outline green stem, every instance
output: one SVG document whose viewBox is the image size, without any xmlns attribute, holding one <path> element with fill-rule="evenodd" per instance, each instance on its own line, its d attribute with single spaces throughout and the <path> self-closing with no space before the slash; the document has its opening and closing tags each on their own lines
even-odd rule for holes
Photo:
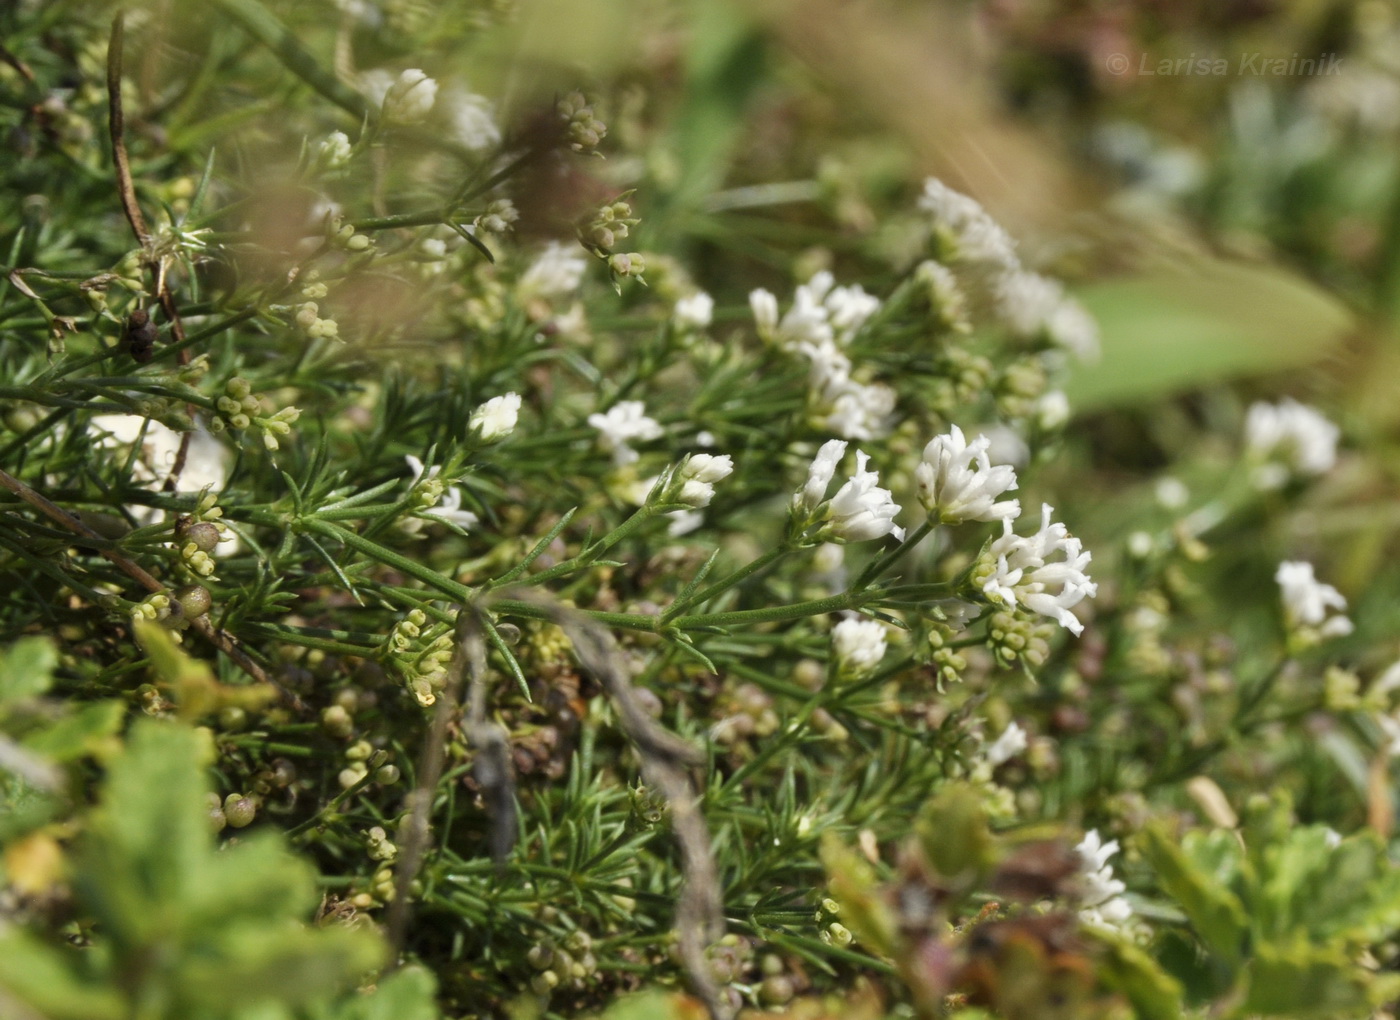
<svg viewBox="0 0 1400 1020">
<path fill-rule="evenodd" d="M 853 586 L 854 590 L 861 590 L 865 588 L 906 553 L 925 538 L 933 529 L 932 523 L 926 519 L 896 547 L 888 552 L 872 561 L 861 574 Z"/>
<path fill-rule="evenodd" d="M 845 610 L 855 609 L 880 596 L 850 591 L 836 596 L 783 606 L 775 606 L 759 609 L 684 616 L 674 622 L 673 627 L 680 630 L 686 630 L 703 627 L 723 627 L 793 620 Z"/>
<path fill-rule="evenodd" d="M 702 590 L 687 597 L 673 604 L 662 617 L 663 623 L 668 622 L 678 615 L 689 606 L 704 604 L 774 563 L 793 549 L 789 544 L 782 543 L 756 559 Z"/>
<path fill-rule="evenodd" d="M 261 4 L 253 0 L 214 0 L 215 5 L 260 43 L 272 51 L 286 67 L 324 97 L 361 121 L 374 118 L 377 113 L 361 94 L 343 83 L 325 69 L 301 44 L 293 32 Z"/>
<path fill-rule="evenodd" d="M 299 522 L 304 529 L 338 541 L 382 563 L 417 579 L 456 602 L 462 603 L 470 601 L 474 595 L 473 590 L 417 562 L 375 542 L 369 540 L 350 530 L 332 523 L 312 518 L 304 518 Z"/>
</svg>

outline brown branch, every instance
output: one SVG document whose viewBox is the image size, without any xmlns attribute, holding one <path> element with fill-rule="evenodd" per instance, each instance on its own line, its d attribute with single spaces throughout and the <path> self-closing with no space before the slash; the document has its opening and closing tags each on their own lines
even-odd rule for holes
<svg viewBox="0 0 1400 1020">
<path fill-rule="evenodd" d="M 35 82 L 35 76 L 32 70 L 21 60 L 2 45 L 0 45 L 0 60 L 12 68 L 30 83 Z"/>
<path fill-rule="evenodd" d="M 475 649 L 470 644 L 474 615 L 470 609 L 462 608 L 458 611 L 456 630 L 457 648 L 450 664 L 447 681 L 439 694 L 431 726 L 420 759 L 415 788 L 406 798 L 410 811 L 403 831 L 402 848 L 395 874 L 395 894 L 387 912 L 386 927 L 392 953 L 387 969 L 392 970 L 397 966 L 406 935 L 409 916 L 411 887 L 429 848 L 432 808 L 443 767 L 448 727 L 454 714 L 464 674 L 470 667 L 474 677 L 478 674 L 478 654 L 484 667 L 484 650 L 480 650 L 479 638 Z"/>
<path fill-rule="evenodd" d="M 119 11 L 113 19 L 107 61 L 107 85 L 109 96 L 109 127 L 119 195 L 127 219 L 138 242 L 147 253 L 146 264 L 156 283 L 157 298 L 170 325 L 173 342 L 184 343 L 186 336 L 181 317 L 170 290 L 160 257 L 151 255 L 151 234 L 138 203 L 125 142 L 125 123 L 122 93 L 122 78 L 124 27 L 124 13 Z M 185 467 L 190 443 L 190 432 L 182 435 L 173 465 L 163 487 L 166 492 L 176 492 L 179 479 Z M 186 348 L 177 355 L 179 364 L 188 364 L 191 356 Z M 194 407 L 188 407 L 192 416 Z"/>
<path fill-rule="evenodd" d="M 619 723 L 639 754 L 645 781 L 660 791 L 670 807 L 672 828 L 680 850 L 684 887 L 677 904 L 675 923 L 681 960 L 693 990 L 705 1004 L 712 1020 L 731 1020 L 734 1010 L 711 974 L 704 950 L 724 934 L 725 925 L 722 893 L 707 827 L 689 771 L 705 762 L 705 754 L 656 722 L 647 712 L 632 685 L 629 670 L 610 632 L 580 613 L 572 611 L 534 590 L 517 590 L 502 595 L 540 605 L 570 638 L 578 662 L 597 679 L 617 709 Z"/>
<path fill-rule="evenodd" d="M 124 136 L 125 125 L 121 91 L 124 26 L 124 12 L 118 11 L 113 20 L 109 44 L 107 67 L 107 84 L 109 96 L 109 127 L 119 194 L 125 215 L 139 243 L 146 248 L 150 242 L 150 233 L 136 198 Z"/>
<path fill-rule="evenodd" d="M 138 564 L 112 547 L 110 541 L 24 483 L 0 469 L 0 485 L 56 523 L 81 536 L 92 541 L 97 550 L 121 570 L 151 592 L 163 592 L 168 588 Z M 269 676 L 242 648 L 237 637 L 213 625 L 205 616 L 191 620 L 191 627 L 257 682 L 272 684 L 295 707 L 300 707 L 300 701 L 295 695 Z"/>
</svg>

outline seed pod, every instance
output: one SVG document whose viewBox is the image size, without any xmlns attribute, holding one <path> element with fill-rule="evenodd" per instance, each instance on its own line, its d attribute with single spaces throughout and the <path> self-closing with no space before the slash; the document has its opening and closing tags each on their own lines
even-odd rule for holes
<svg viewBox="0 0 1400 1020">
<path fill-rule="evenodd" d="M 192 619 L 199 617 L 207 613 L 212 604 L 211 595 L 207 588 L 200 585 L 187 585 L 176 589 L 173 594 L 186 617 Z"/>
<path fill-rule="evenodd" d="M 256 813 L 256 805 L 252 799 L 240 794 L 230 794 L 224 801 L 223 809 L 225 817 L 229 825 L 235 828 L 241 828 L 247 826 L 254 820 Z"/>
<path fill-rule="evenodd" d="M 121 346 L 136 362 L 145 364 L 153 359 L 155 341 L 158 339 L 158 329 L 151 321 L 148 313 L 143 309 L 138 308 L 128 316 Z"/>
<path fill-rule="evenodd" d="M 220 540 L 220 534 L 216 525 L 206 522 L 196 522 L 187 517 L 182 517 L 176 522 L 175 533 L 178 542 L 182 545 L 191 541 L 201 553 L 211 553 L 215 548 Z"/>
<path fill-rule="evenodd" d="M 383 785 L 391 785 L 397 782 L 400 777 L 400 771 L 398 767 L 391 764 L 380 767 L 375 773 L 375 781 Z"/>
</svg>

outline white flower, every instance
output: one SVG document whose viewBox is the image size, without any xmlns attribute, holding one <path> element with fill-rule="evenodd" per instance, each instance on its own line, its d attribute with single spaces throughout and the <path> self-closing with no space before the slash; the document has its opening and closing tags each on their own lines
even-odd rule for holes
<svg viewBox="0 0 1400 1020">
<path fill-rule="evenodd" d="M 1349 634 L 1353 628 L 1352 623 L 1343 613 L 1347 606 L 1346 600 L 1335 587 L 1316 581 L 1313 567 L 1310 563 L 1284 561 L 1279 566 L 1274 577 L 1280 587 L 1286 623 L 1290 631 L 1305 632 L 1305 636 L 1317 640 Z M 1336 615 L 1329 616 L 1329 610 L 1336 610 Z"/>
<path fill-rule="evenodd" d="M 156 420 L 133 414 L 106 414 L 94 416 L 90 421 L 91 427 L 100 433 L 98 444 L 105 448 L 133 445 L 142 431 L 142 424 L 146 425 L 140 448 L 132 468 L 132 481 L 163 483 L 175 463 L 185 434 L 169 428 Z M 197 492 L 205 488 L 222 489 L 229 462 L 229 452 L 221 442 L 203 428 L 196 428 L 190 435 L 185 465 L 179 480 L 179 492 Z"/>
<path fill-rule="evenodd" d="M 1122 895 L 1126 888 L 1123 882 L 1115 877 L 1113 868 L 1108 862 L 1120 849 L 1117 841 L 1103 842 L 1097 830 L 1090 830 L 1076 848 L 1080 856 L 1080 878 L 1082 886 L 1082 907 L 1080 915 L 1085 922 L 1103 927 L 1120 927 L 1132 917 L 1132 909 Z"/>
<path fill-rule="evenodd" d="M 1300 476 L 1317 476 L 1330 470 L 1336 461 L 1336 448 L 1340 430 L 1319 412 L 1290 398 L 1285 398 L 1277 404 L 1255 403 L 1248 410 L 1245 427 L 1247 450 L 1255 460 L 1265 462 L 1255 473 L 1256 482 L 1262 488 L 1279 488 L 1290 474 Z"/>
<path fill-rule="evenodd" d="M 954 274 L 945 266 L 935 261 L 926 260 L 915 269 L 914 276 L 926 289 L 930 307 L 941 323 L 958 332 L 965 332 L 971 328 L 968 316 L 966 298 Z"/>
<path fill-rule="evenodd" d="M 880 306 L 879 300 L 858 286 L 835 287 L 832 273 L 821 271 L 795 290 L 792 306 L 779 321 L 777 300 L 770 292 L 760 289 L 750 292 L 750 304 L 760 336 L 788 349 L 795 349 L 803 344 L 846 343 Z"/>
<path fill-rule="evenodd" d="M 578 288 L 582 280 L 587 264 L 583 256 L 556 241 L 551 241 L 521 277 L 519 287 L 522 296 L 548 298 L 568 295 Z"/>
<path fill-rule="evenodd" d="M 146 425 L 140 448 L 132 464 L 131 478 L 134 482 L 151 484 L 156 487 L 163 485 L 175 463 L 185 434 L 171 429 L 155 420 L 132 414 L 106 414 L 92 417 L 89 426 L 98 434 L 97 445 L 105 449 L 130 448 L 142 434 L 142 424 Z M 182 493 L 200 492 L 205 489 L 222 490 L 229 466 L 230 456 L 228 448 L 205 429 L 197 428 L 190 433 L 185 463 L 178 482 L 178 491 Z M 155 508 L 133 506 L 128 510 L 140 525 L 154 524 L 162 519 L 162 512 Z M 219 552 L 227 556 L 228 548 Z"/>
<path fill-rule="evenodd" d="M 469 226 L 474 226 L 485 232 L 503 235 L 510 231 L 513 225 L 519 218 L 519 211 L 510 199 L 496 199 L 489 203 L 485 211 L 477 216 Z"/>
<path fill-rule="evenodd" d="M 491 398 L 475 410 L 470 418 L 469 427 L 484 442 L 494 442 L 510 434 L 516 426 L 522 402 L 520 395 L 512 392 Z"/>
<path fill-rule="evenodd" d="M 393 123 L 408 125 L 423 122 L 432 110 L 439 84 L 420 69 L 407 69 L 401 73 L 396 81 L 388 89 L 384 96 L 382 109 L 384 118 Z"/>
<path fill-rule="evenodd" d="M 345 165 L 351 157 L 352 147 L 348 137 L 344 132 L 334 131 L 321 144 L 319 150 L 319 162 L 327 169 L 336 169 Z"/>
<path fill-rule="evenodd" d="M 750 307 L 754 318 L 757 330 L 761 337 L 768 339 L 776 329 L 778 324 L 778 306 L 776 297 L 765 289 L 759 288 L 752 291 L 749 296 Z"/>
<path fill-rule="evenodd" d="M 1059 429 L 1070 420 L 1071 408 L 1067 395 L 1061 390 L 1050 390 L 1043 394 L 1035 403 L 1033 413 L 1037 425 L 1041 430 L 1050 431 Z"/>
<path fill-rule="evenodd" d="M 856 542 L 876 539 L 890 534 L 901 541 L 905 531 L 892 520 L 902 509 L 893 501 L 889 490 L 878 487 L 878 472 L 865 470 L 869 457 L 864 452 L 857 450 L 857 471 L 837 492 L 827 504 L 822 537 L 847 542 Z"/>
<path fill-rule="evenodd" d="M 999 315 L 1015 335 L 1028 339 L 1043 336 L 1056 346 L 1070 352 L 1081 360 L 1093 360 L 1099 353 L 1099 337 L 1097 323 L 1076 300 L 1066 295 L 1060 283 L 1040 274 L 1024 271 L 1008 272 L 999 279 L 995 288 Z"/>
<path fill-rule="evenodd" d="M 1097 322 L 1078 301 L 1070 297 L 1065 297 L 1045 322 L 1046 334 L 1054 345 L 1072 354 L 1080 360 L 1086 362 L 1096 360 L 1100 353 L 1100 336 Z"/>
<path fill-rule="evenodd" d="M 667 536 L 673 538 L 682 537 L 698 529 L 704 523 L 704 514 L 699 510 L 678 510 L 667 515 L 671 522 L 667 527 Z"/>
<path fill-rule="evenodd" d="M 953 255 L 961 261 L 988 265 L 994 269 L 1011 272 L 1020 268 L 1015 251 L 1015 242 L 974 199 L 953 190 L 934 177 L 925 181 L 924 191 L 918 203 L 953 244 Z"/>
<path fill-rule="evenodd" d="M 1010 519 L 1003 519 L 1004 534 L 989 545 L 977 575 L 982 592 L 990 601 L 1012 607 L 1019 605 L 1056 621 L 1076 635 L 1082 634 L 1083 626 L 1069 610 L 1084 599 L 1097 594 L 1097 587 L 1084 571 L 1092 555 L 1083 549 L 1080 540 L 1069 535 L 1064 524 L 1051 522 L 1052 507 L 1043 504 L 1041 527 L 1036 534 L 1026 537 L 1014 535 Z M 1049 562 L 1056 552 L 1063 553 L 1063 559 Z"/>
<path fill-rule="evenodd" d="M 1021 271 L 1006 274 L 997 281 L 995 289 L 999 315 L 1013 333 L 1024 338 L 1034 337 L 1041 332 L 1064 298 L 1063 289 L 1057 281 L 1033 272 Z"/>
<path fill-rule="evenodd" d="M 359 90 L 368 98 L 374 107 L 381 107 L 389 91 L 395 83 L 395 79 L 391 72 L 383 69 L 372 69 L 360 73 L 358 77 Z"/>
<path fill-rule="evenodd" d="M 474 152 L 479 152 L 497 146 L 502 141 L 502 133 L 495 119 L 493 104 L 486 98 L 463 89 L 454 89 L 445 96 L 443 105 L 446 109 L 452 135 L 466 148 Z"/>
<path fill-rule="evenodd" d="M 848 618 L 837 623 L 832 630 L 832 651 L 840 674 L 850 678 L 869 675 L 876 669 L 883 658 L 887 648 L 884 625 L 877 621 L 863 618 Z"/>
<path fill-rule="evenodd" d="M 676 301 L 673 311 L 673 319 L 677 326 L 684 330 L 699 330 L 709 326 L 712 320 L 714 300 L 707 292 L 699 291 Z"/>
<path fill-rule="evenodd" d="M 893 389 L 881 383 L 863 384 L 848 380 L 826 407 L 817 409 L 817 418 L 822 426 L 846 438 L 866 440 L 880 438 L 888 434 L 892 415 L 895 409 L 896 395 Z"/>
<path fill-rule="evenodd" d="M 1001 734 L 985 751 L 985 758 L 990 767 L 995 768 L 1025 751 L 1028 746 L 1028 738 L 1026 732 L 1013 720 Z"/>
<path fill-rule="evenodd" d="M 833 439 L 823 444 L 810 466 L 806 483 L 793 497 L 793 512 L 802 517 L 807 517 L 813 514 L 825 499 L 825 494 L 848 445 L 845 441 Z"/>
<path fill-rule="evenodd" d="M 947 435 L 936 437 L 925 446 L 920 464 L 915 469 L 920 501 L 934 523 L 958 524 L 967 521 L 1012 520 L 1020 515 L 1020 500 L 996 500 L 1003 493 L 1017 488 L 1015 469 L 1008 465 L 992 465 L 987 451 L 991 440 L 981 434 L 969 444 L 958 425 L 953 425 Z"/>
<path fill-rule="evenodd" d="M 450 486 L 444 492 L 443 499 L 437 507 L 424 511 L 420 511 L 420 516 L 436 518 L 455 525 L 465 531 L 479 524 L 478 514 L 461 508 L 462 494 L 458 486 Z"/>
<path fill-rule="evenodd" d="M 714 484 L 730 475 L 733 470 L 733 461 L 729 455 L 702 454 L 690 455 L 680 466 L 671 480 L 665 499 L 686 504 L 695 510 L 709 505 L 714 495 Z"/>
<path fill-rule="evenodd" d="M 647 441 L 661 438 L 663 431 L 659 423 L 646 415 L 644 404 L 640 401 L 622 401 L 610 408 L 606 414 L 596 413 L 589 416 L 587 423 L 599 431 L 599 443 L 605 451 L 612 453 L 615 461 L 619 466 L 637 462 L 638 454 L 629 446 L 632 441 Z"/>
</svg>

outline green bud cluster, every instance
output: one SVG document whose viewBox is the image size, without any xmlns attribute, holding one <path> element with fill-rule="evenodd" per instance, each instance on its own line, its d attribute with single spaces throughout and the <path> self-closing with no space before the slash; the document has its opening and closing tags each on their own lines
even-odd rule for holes
<svg viewBox="0 0 1400 1020">
<path fill-rule="evenodd" d="M 453 651 L 451 632 L 448 628 L 437 628 L 435 633 L 429 634 L 427 630 L 427 615 L 420 609 L 414 609 L 395 625 L 379 650 L 379 659 L 383 664 L 396 670 L 404 679 L 405 685 L 423 707 L 431 706 L 446 682 L 447 670 Z"/>
<path fill-rule="evenodd" d="M 951 647 L 950 642 L 958 632 L 954 628 L 941 624 L 935 624 L 930 627 L 927 637 L 930 664 L 934 666 L 937 672 L 937 681 L 940 691 L 945 683 L 958 683 L 962 681 L 964 671 L 968 668 L 968 660 L 955 648 Z"/>
<path fill-rule="evenodd" d="M 1036 402 L 1045 392 L 1049 382 L 1046 368 L 1041 356 L 1032 354 L 1019 357 L 1010 363 L 997 381 L 995 388 L 995 397 L 999 413 L 1006 419 L 1023 419 L 1031 416 L 1035 409 Z"/>
<path fill-rule="evenodd" d="M 595 253 L 611 251 L 617 242 L 629 237 L 630 229 L 639 223 L 640 219 L 633 216 L 633 211 L 628 199 L 632 192 L 628 192 L 596 210 L 590 219 L 579 228 L 580 241 Z"/>
<path fill-rule="evenodd" d="M 373 860 L 391 863 L 397 858 L 398 847 L 389 839 L 385 829 L 380 826 L 374 826 L 365 833 L 368 857 Z"/>
<path fill-rule="evenodd" d="M 473 223 L 479 231 L 500 235 L 510 232 L 520 216 L 518 209 L 510 199 L 498 199 L 489 203 L 484 212 L 474 218 Z"/>
<path fill-rule="evenodd" d="M 989 359 L 956 346 L 950 346 L 943 352 L 938 377 L 930 381 L 928 392 L 931 409 L 946 418 L 952 418 L 957 408 L 976 402 L 989 388 L 995 370 Z"/>
<path fill-rule="evenodd" d="M 735 689 L 730 699 L 731 713 L 720 720 L 712 729 L 711 736 L 715 742 L 724 745 L 733 745 L 741 743 L 755 736 L 761 737 L 770 735 L 776 731 L 780 724 L 771 696 L 754 684 L 746 683 Z"/>
<path fill-rule="evenodd" d="M 584 154 L 595 154 L 598 146 L 607 133 L 607 126 L 596 116 L 595 111 L 581 92 L 574 91 L 559 101 L 557 108 L 558 114 L 563 122 L 566 138 L 570 148 Z"/>
<path fill-rule="evenodd" d="M 591 937 L 583 931 L 572 931 L 560 942 L 545 937 L 526 952 L 526 961 L 537 972 L 530 978 L 530 987 L 537 995 L 547 997 L 560 987 L 580 989 L 598 973 L 598 965 Z"/>
<path fill-rule="evenodd" d="M 1008 666 L 1019 661 L 1036 668 L 1044 664 L 1049 654 L 1049 639 L 1054 633 L 1055 625 L 1038 618 L 1029 617 L 1015 610 L 1003 610 L 992 614 L 988 620 L 987 641 L 998 662 L 1003 666 Z"/>
</svg>

